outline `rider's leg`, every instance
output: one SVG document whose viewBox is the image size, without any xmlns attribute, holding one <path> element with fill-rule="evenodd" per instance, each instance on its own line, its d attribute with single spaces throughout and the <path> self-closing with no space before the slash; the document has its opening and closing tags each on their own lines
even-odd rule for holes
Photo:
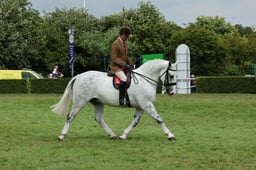
<svg viewBox="0 0 256 170">
<path fill-rule="evenodd" d="M 127 83 L 126 85 L 127 78 L 123 71 L 119 71 L 115 73 L 117 77 L 119 77 L 121 81 L 120 85 L 119 86 L 119 101 L 121 106 L 127 105 L 125 103 L 125 99 L 126 89 Z"/>
<path fill-rule="evenodd" d="M 115 75 L 120 78 L 121 81 L 126 82 L 127 80 L 127 78 L 124 72 L 122 70 L 117 72 L 116 71 Z"/>
</svg>

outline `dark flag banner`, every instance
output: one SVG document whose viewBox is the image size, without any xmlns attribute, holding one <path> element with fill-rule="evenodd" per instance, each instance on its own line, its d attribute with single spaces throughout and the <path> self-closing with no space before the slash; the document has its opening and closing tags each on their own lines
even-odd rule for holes
<svg viewBox="0 0 256 170">
<path fill-rule="evenodd" d="M 74 32 L 75 32 L 74 28 L 70 28 L 69 31 L 69 63 L 71 63 L 71 65 L 74 61 Z"/>
<path fill-rule="evenodd" d="M 74 36 L 75 30 L 74 28 L 70 28 L 68 32 L 69 34 L 69 60 L 71 72 L 71 76 L 73 77 L 74 75 L 74 63 L 73 65 L 74 61 Z"/>
</svg>

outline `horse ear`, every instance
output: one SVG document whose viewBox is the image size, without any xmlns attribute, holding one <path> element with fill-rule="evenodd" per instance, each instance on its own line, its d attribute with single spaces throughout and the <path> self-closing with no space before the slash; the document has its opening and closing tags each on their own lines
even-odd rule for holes
<svg viewBox="0 0 256 170">
<path fill-rule="evenodd" d="M 173 67 L 177 68 L 176 67 L 179 62 L 177 61 L 173 64 Z"/>
<path fill-rule="evenodd" d="M 169 62 L 169 67 L 173 66 L 172 65 L 172 62 L 170 60 Z"/>
</svg>

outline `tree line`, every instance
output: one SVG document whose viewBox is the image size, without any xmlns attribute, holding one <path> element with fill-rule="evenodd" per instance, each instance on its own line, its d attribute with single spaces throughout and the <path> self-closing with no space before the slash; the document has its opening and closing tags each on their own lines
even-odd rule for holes
<svg viewBox="0 0 256 170">
<path fill-rule="evenodd" d="M 177 46 L 183 43 L 189 46 L 191 54 L 191 73 L 198 76 L 229 75 L 236 75 L 253 74 L 253 66 L 256 61 L 256 37 L 255 28 L 241 25 L 241 24 L 232 25 L 224 20 L 225 18 L 218 16 L 213 17 L 209 16 L 204 16 L 198 17 L 194 23 L 188 23 L 185 27 L 181 27 L 173 22 L 167 21 L 155 6 L 149 2 L 139 2 L 137 9 L 127 9 L 123 8 L 122 12 L 98 18 L 88 13 L 88 11 L 83 9 L 57 9 L 53 12 L 40 14 L 28 0 L 21 0 L 17 1 L 9 0 L 1 0 L 0 5 L 0 69 L 20 69 L 26 67 L 30 68 L 45 75 L 53 70 L 54 65 L 58 65 L 61 70 L 67 78 L 70 74 L 68 40 L 68 31 L 71 27 L 75 29 L 75 59 L 74 66 L 76 74 L 89 70 L 99 70 L 103 71 L 107 64 L 110 57 L 110 50 L 111 44 L 117 37 L 120 26 L 127 25 L 131 27 L 133 34 L 128 43 L 129 53 L 134 62 L 138 63 L 139 56 L 146 54 L 163 53 L 168 60 L 175 61 L 175 54 Z"/>
</svg>

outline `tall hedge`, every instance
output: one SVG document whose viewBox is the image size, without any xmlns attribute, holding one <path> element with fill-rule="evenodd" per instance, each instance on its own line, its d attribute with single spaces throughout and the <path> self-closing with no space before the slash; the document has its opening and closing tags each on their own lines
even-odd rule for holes
<svg viewBox="0 0 256 170">
<path fill-rule="evenodd" d="M 1 80 L 0 83 L 0 93 L 26 93 L 28 92 L 26 86 L 27 88 L 27 81 L 25 80 Z"/>
<path fill-rule="evenodd" d="M 66 78 L 62 78 L 64 79 L 32 79 L 31 82 L 32 89 L 31 90 L 32 93 L 63 93 L 70 79 Z"/>
<path fill-rule="evenodd" d="M 68 83 L 70 79 L 66 78 L 62 79 L 38 79 L 18 80 L 0 80 L 0 93 L 63 93 L 65 88 Z"/>
<path fill-rule="evenodd" d="M 234 76 L 228 77 L 223 77 L 218 76 L 214 77 L 198 77 L 196 80 L 196 91 L 202 93 L 256 93 L 256 78 L 254 77 L 238 77 Z"/>
<path fill-rule="evenodd" d="M 256 77 L 237 77 L 196 77 L 196 92 L 203 93 L 256 93 Z M 42 79 L 20 80 L 0 80 L 0 93 L 63 93 L 65 88 L 68 83 L 70 79 L 66 78 L 61 79 Z M 161 92 L 161 85 L 159 85 L 157 91 L 157 92 Z"/>
</svg>

